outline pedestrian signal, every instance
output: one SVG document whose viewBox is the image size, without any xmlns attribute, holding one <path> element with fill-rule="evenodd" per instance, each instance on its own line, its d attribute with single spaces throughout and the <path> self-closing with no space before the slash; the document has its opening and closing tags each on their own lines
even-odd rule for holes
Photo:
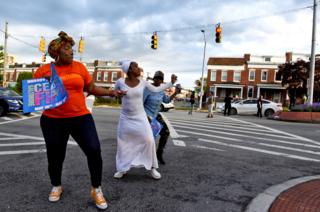
<svg viewBox="0 0 320 212">
<path fill-rule="evenodd" d="M 39 45 L 39 51 L 44 53 L 45 51 L 45 41 L 44 37 L 41 37 Z"/>
<path fill-rule="evenodd" d="M 81 36 L 81 38 L 79 42 L 78 51 L 79 53 L 83 53 L 84 49 L 84 40 Z"/>
<path fill-rule="evenodd" d="M 220 24 L 218 24 L 217 26 L 216 24 L 216 29 L 215 30 L 216 34 L 215 35 L 216 37 L 215 42 L 217 43 L 221 43 L 222 35 L 222 27 L 221 29 Z"/>
<path fill-rule="evenodd" d="M 152 39 L 151 44 L 151 48 L 155 50 L 157 49 L 157 45 L 158 43 L 157 38 L 157 34 L 158 33 L 154 32 L 151 38 Z"/>
</svg>

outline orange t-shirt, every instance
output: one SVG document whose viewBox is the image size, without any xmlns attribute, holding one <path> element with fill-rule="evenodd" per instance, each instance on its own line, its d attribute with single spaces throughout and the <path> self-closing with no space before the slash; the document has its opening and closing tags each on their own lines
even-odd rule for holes
<svg viewBox="0 0 320 212">
<path fill-rule="evenodd" d="M 43 112 L 43 114 L 49 117 L 56 118 L 66 118 L 79 116 L 84 115 L 90 113 L 86 106 L 84 92 L 83 94 L 84 86 L 90 84 L 92 79 L 88 72 L 86 68 L 83 64 L 79 62 L 73 61 L 72 64 L 64 66 L 55 66 L 56 71 L 61 79 L 68 94 L 68 98 L 65 103 L 57 107 L 52 109 L 48 109 Z M 50 64 L 45 64 L 37 69 L 32 78 L 41 78 L 47 76 L 51 76 Z"/>
</svg>

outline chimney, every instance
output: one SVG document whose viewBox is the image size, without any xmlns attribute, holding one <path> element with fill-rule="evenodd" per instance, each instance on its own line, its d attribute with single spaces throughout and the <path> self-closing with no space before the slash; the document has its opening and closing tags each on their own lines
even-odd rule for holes
<svg viewBox="0 0 320 212">
<path fill-rule="evenodd" d="M 245 62 L 250 61 L 250 56 L 252 55 L 248 54 L 244 54 L 244 56 Z"/>
</svg>

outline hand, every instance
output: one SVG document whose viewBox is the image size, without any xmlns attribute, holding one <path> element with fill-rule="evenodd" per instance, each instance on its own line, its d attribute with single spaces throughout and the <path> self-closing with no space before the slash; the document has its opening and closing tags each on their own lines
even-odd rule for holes
<svg viewBox="0 0 320 212">
<path fill-rule="evenodd" d="M 171 83 L 174 84 L 177 80 L 177 76 L 174 74 L 172 74 L 171 77 Z"/>
<path fill-rule="evenodd" d="M 51 78 L 51 76 L 46 76 L 42 77 L 44 78 L 48 81 L 50 82 Z"/>
<path fill-rule="evenodd" d="M 125 94 L 126 96 L 127 91 L 119 90 L 112 90 L 112 92 L 113 96 L 120 97 L 124 96 Z"/>
</svg>

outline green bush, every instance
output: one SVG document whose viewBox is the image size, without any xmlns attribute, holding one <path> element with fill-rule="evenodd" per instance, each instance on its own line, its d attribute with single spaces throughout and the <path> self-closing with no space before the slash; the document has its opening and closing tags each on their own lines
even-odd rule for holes
<svg viewBox="0 0 320 212">
<path fill-rule="evenodd" d="M 15 90 L 17 93 L 22 94 L 22 80 L 31 79 L 32 79 L 32 73 L 30 72 L 21 72 L 18 77 L 17 82 L 13 90 Z"/>
<path fill-rule="evenodd" d="M 106 105 L 119 106 L 121 103 L 121 99 L 115 98 L 110 98 L 96 97 L 94 105 Z"/>
</svg>

